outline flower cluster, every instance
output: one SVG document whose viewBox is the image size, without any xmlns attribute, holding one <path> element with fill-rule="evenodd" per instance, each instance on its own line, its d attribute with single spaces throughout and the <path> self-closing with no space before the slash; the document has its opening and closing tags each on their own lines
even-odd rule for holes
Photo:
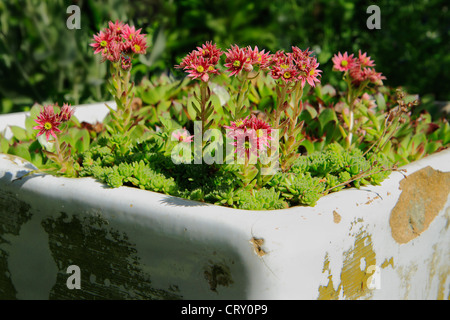
<svg viewBox="0 0 450 320">
<path fill-rule="evenodd" d="M 220 58 L 223 53 L 216 45 L 210 42 L 206 42 L 206 43 L 194 50 L 185 57 L 180 64 L 175 66 L 175 68 L 184 69 L 188 74 L 188 76 L 194 79 L 200 78 L 201 81 L 207 82 L 209 79 L 211 74 L 219 74 L 219 72 L 216 68 L 217 62 L 218 64 Z"/>
<path fill-rule="evenodd" d="M 210 74 L 219 74 L 216 66 L 222 54 L 226 56 L 224 65 L 230 77 L 239 75 L 243 71 L 248 73 L 261 70 L 270 71 L 271 76 L 276 80 L 281 79 L 287 82 L 300 82 L 303 88 L 307 81 L 313 88 L 318 81 L 322 71 L 318 69 L 319 64 L 316 58 L 312 56 L 312 52 L 307 49 L 303 51 L 297 47 L 292 47 L 292 53 L 286 53 L 281 50 L 273 54 L 264 50 L 260 50 L 257 46 L 253 47 L 249 46 L 241 48 L 237 45 L 232 45 L 226 52 L 222 52 L 214 43 L 208 42 L 189 54 L 174 68 L 183 69 L 189 74 L 188 76 L 194 79 L 199 78 L 206 83 L 210 78 Z"/>
<path fill-rule="evenodd" d="M 277 51 L 272 57 L 271 68 L 271 77 L 277 80 L 281 78 L 284 82 L 288 83 L 300 81 L 303 88 L 305 86 L 306 82 L 314 88 L 316 82 L 320 82 L 319 78 L 322 71 L 318 69 L 319 64 L 314 56 L 311 56 L 313 52 L 307 49 L 303 51 L 297 47 L 293 46 L 292 48 L 292 52 L 287 53 L 281 50 Z"/>
<path fill-rule="evenodd" d="M 51 134 L 56 140 L 56 133 L 60 133 L 62 131 L 58 128 L 62 122 L 68 122 L 74 113 L 74 109 L 70 105 L 65 103 L 60 109 L 60 112 L 56 114 L 54 111 L 54 105 L 47 105 L 42 108 L 41 107 L 41 111 L 35 120 L 39 124 L 32 129 L 39 130 L 37 137 L 45 133 L 48 142 Z"/>
<path fill-rule="evenodd" d="M 243 70 L 247 72 L 250 72 L 254 70 L 267 69 L 270 65 L 271 60 L 269 52 L 265 52 L 265 50 L 260 51 L 256 45 L 253 50 L 250 46 L 243 48 L 239 48 L 236 44 L 225 52 L 226 57 L 224 66 L 226 67 L 228 72 L 230 72 L 229 76 L 234 76 Z"/>
<path fill-rule="evenodd" d="M 348 53 L 341 54 L 340 52 L 332 57 L 333 67 L 334 70 L 343 72 L 347 72 L 351 79 L 352 83 L 356 86 L 365 81 L 373 83 L 377 85 L 381 85 L 384 83 L 381 81 L 386 79 L 382 74 L 375 71 L 374 67 L 375 65 L 373 61 L 370 56 L 367 56 L 367 53 L 362 54 L 360 49 L 357 57 L 355 57 L 354 54 L 348 55 Z"/>
<path fill-rule="evenodd" d="M 90 44 L 94 49 L 95 54 L 100 53 L 104 57 L 102 61 L 109 60 L 113 62 L 121 61 L 122 68 L 127 71 L 131 66 L 131 61 L 130 56 L 137 54 L 143 54 L 146 52 L 147 46 L 145 34 L 141 34 L 141 29 L 137 29 L 133 26 L 117 21 L 114 23 L 110 21 L 107 28 L 101 31 L 96 35 L 94 35 L 94 41 L 96 42 Z"/>
<path fill-rule="evenodd" d="M 253 155 L 258 156 L 261 152 L 265 152 L 270 145 L 269 141 L 273 140 L 272 134 L 272 128 L 269 124 L 253 115 L 250 118 L 248 117 L 232 122 L 230 126 L 224 126 L 227 130 L 227 136 L 233 140 L 232 144 L 235 148 L 235 151 L 240 157 Z"/>
</svg>

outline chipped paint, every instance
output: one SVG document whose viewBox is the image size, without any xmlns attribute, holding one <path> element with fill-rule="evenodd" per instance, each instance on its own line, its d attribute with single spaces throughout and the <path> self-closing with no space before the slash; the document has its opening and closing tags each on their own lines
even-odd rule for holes
<svg viewBox="0 0 450 320">
<path fill-rule="evenodd" d="M 450 285 L 447 282 L 447 278 L 449 278 L 450 272 L 450 266 L 445 264 L 441 264 L 441 256 L 445 256 L 438 246 L 435 244 L 433 247 L 433 254 L 429 262 L 429 279 L 428 284 L 431 284 L 434 278 L 437 278 L 438 284 L 437 296 L 437 300 L 444 300 L 445 288 L 446 284 L 448 285 L 447 289 L 450 291 Z M 449 297 L 450 293 L 449 291 Z"/>
<path fill-rule="evenodd" d="M 339 295 L 340 287 L 336 290 L 335 290 L 333 281 L 329 264 L 330 264 L 329 260 L 329 256 L 327 252 L 326 254 L 324 264 L 322 272 L 323 273 L 327 272 L 329 274 L 328 277 L 328 282 L 326 286 L 320 286 L 319 289 L 319 295 L 318 299 L 321 300 L 337 300 L 339 299 Z"/>
<path fill-rule="evenodd" d="M 392 232 L 392 237 L 399 243 L 403 244 L 408 242 L 417 237 L 428 228 L 430 224 L 437 215 L 443 208 L 447 200 L 450 189 L 450 172 L 447 173 L 439 171 L 428 166 L 417 171 L 400 181 L 400 188 L 402 192 L 398 201 L 391 213 L 390 218 L 390 224 Z"/>
<path fill-rule="evenodd" d="M 333 211 L 333 222 L 337 224 L 341 221 L 341 217 L 334 209 Z"/>
<path fill-rule="evenodd" d="M 41 222 L 49 237 L 49 244 L 52 255 L 58 268 L 56 282 L 50 292 L 49 299 L 151 299 L 180 299 L 180 296 L 166 290 L 154 288 L 151 282 L 150 275 L 143 271 L 137 251 L 134 244 L 130 243 L 128 236 L 124 233 L 109 227 L 107 221 L 99 216 L 70 216 L 62 212 L 58 218 L 49 217 Z M 82 290 L 67 290 L 66 282 L 67 278 L 66 268 L 73 264 L 79 266 L 82 272 L 81 283 Z"/>
<path fill-rule="evenodd" d="M 20 176 L 24 168 L 15 169 L 0 157 L 0 193 L 12 189 L 11 197 L 30 203 L 32 216 L 23 222 L 12 219 L 19 225 L 17 233 L 7 231 L 0 223 L 0 253 L 7 252 L 4 275 L 12 285 L 11 297 L 19 298 L 23 289 L 14 276 L 25 270 L 13 262 L 16 248 L 24 235 L 28 241 L 35 239 L 25 231 L 32 226 L 41 230 L 46 240 L 38 245 L 48 248 L 48 257 L 55 269 L 46 272 L 53 276 L 46 284 L 46 294 L 52 299 L 168 299 L 174 298 L 201 299 L 352 299 L 450 299 L 450 285 L 448 254 L 450 211 L 448 205 L 432 222 L 420 237 L 405 244 L 400 244 L 391 237 L 390 219 L 391 211 L 404 190 L 398 190 L 398 183 L 404 177 L 395 174 L 381 186 L 369 186 L 371 190 L 350 190 L 342 193 L 346 198 L 337 193 L 328 196 L 337 200 L 331 204 L 325 200 L 313 208 L 293 208 L 279 214 L 261 212 L 257 214 L 216 207 L 212 216 L 210 207 L 202 207 L 191 212 L 180 206 L 169 209 L 164 203 L 165 196 L 149 193 L 145 200 L 124 189 L 117 192 L 98 188 L 86 179 L 65 180 L 46 176 L 32 177 L 11 183 L 11 177 Z M 66 270 L 69 263 L 81 264 L 82 290 L 89 289 L 87 293 L 70 292 L 64 287 L 68 276 Z M 369 283 L 375 266 L 380 266 L 380 288 L 371 289 Z M 15 218 L 21 219 L 27 216 L 12 217 L 0 207 L 0 221 Z M 266 240 L 251 242 L 254 221 L 260 221 L 255 240 Z M 443 165 L 431 163 L 434 168 L 445 171 L 449 164 L 447 156 Z M 367 192 L 384 196 L 364 206 L 369 199 Z M 107 199 L 106 203 L 97 206 L 97 199 Z M 268 254 L 262 257 L 258 255 L 259 248 Z M 386 197 L 386 188 L 392 188 L 390 197 Z M 336 223 L 337 214 L 332 215 L 333 209 L 342 218 Z M 1 172 L 3 162 L 9 170 Z M 67 199 L 63 189 L 71 193 Z M 153 201 L 164 204 L 153 206 Z M 39 272 L 31 275 L 41 277 Z M 82 191 L 77 191 L 78 182 Z"/>
<path fill-rule="evenodd" d="M 361 231 L 356 235 L 353 247 L 343 253 L 344 261 L 340 276 L 340 282 L 338 288 L 334 289 L 333 279 L 331 273 L 328 277 L 328 285 L 319 287 L 319 300 L 326 300 L 337 299 L 342 296 L 345 299 L 355 299 L 370 298 L 372 294 L 372 290 L 368 288 L 368 281 L 371 275 L 369 271 L 370 266 L 376 265 L 376 259 L 372 244 L 371 235 L 365 231 Z M 327 254 L 324 262 L 323 273 L 328 272 L 330 274 L 328 254 Z"/>
<path fill-rule="evenodd" d="M 444 295 L 445 285 L 447 283 L 446 279 L 447 280 L 449 274 L 448 272 L 439 275 L 439 282 L 438 291 L 437 300 L 443 300 L 445 299 Z M 450 300 L 450 289 L 447 298 L 447 300 Z"/>
<path fill-rule="evenodd" d="M 401 280 L 401 286 L 404 290 L 404 295 L 402 299 L 405 300 L 409 299 L 409 293 L 410 295 L 412 281 L 411 280 L 418 270 L 419 269 L 417 264 L 415 263 L 411 263 L 410 265 L 404 266 L 402 265 L 397 267 L 396 270 Z"/>
<path fill-rule="evenodd" d="M 354 299 L 365 298 L 371 295 L 372 291 L 367 286 L 367 281 L 371 274 L 366 272 L 368 267 L 372 265 L 376 265 L 375 253 L 372 244 L 371 236 L 364 231 L 363 231 L 356 235 L 354 247 L 344 253 L 345 260 L 344 261 L 344 265 L 341 274 L 341 282 L 343 289 L 343 294 L 346 299 Z M 366 267 L 362 271 L 360 267 L 361 261 L 364 257 Z"/>
<path fill-rule="evenodd" d="M 217 287 L 222 286 L 227 287 L 234 283 L 233 281 L 229 267 L 223 263 L 215 263 L 211 262 L 205 267 L 204 276 L 207 281 L 209 285 L 210 290 L 217 293 Z"/>
<path fill-rule="evenodd" d="M 19 200 L 11 193 L 0 191 L 0 299 L 16 299 L 17 291 L 13 284 L 9 268 L 8 261 L 10 255 L 8 251 L 11 243 L 8 239 L 12 236 L 18 236 L 21 228 L 23 224 L 30 220 L 32 216 L 29 205 Z"/>
<path fill-rule="evenodd" d="M 263 243 L 264 245 L 264 239 L 258 239 L 254 237 L 252 237 L 249 242 L 252 244 L 254 251 L 259 257 L 266 255 L 266 253 L 262 248 Z"/>
<path fill-rule="evenodd" d="M 381 264 L 381 268 L 384 268 L 382 269 L 389 267 L 387 266 L 392 266 L 390 267 L 394 268 L 394 261 L 392 256 L 389 260 L 387 259 Z"/>
</svg>

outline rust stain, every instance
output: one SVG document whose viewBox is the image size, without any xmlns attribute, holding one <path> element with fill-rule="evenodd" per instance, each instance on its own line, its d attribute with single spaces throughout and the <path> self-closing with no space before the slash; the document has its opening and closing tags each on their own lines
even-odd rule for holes
<svg viewBox="0 0 450 320">
<path fill-rule="evenodd" d="M 429 166 L 417 171 L 400 181 L 400 189 L 402 192 L 396 205 L 393 209 L 390 216 L 390 224 L 393 238 L 399 243 L 403 244 L 408 242 L 415 238 L 428 228 L 430 224 L 442 209 L 446 202 L 450 191 L 450 172 L 442 172 L 434 169 Z"/>
</svg>

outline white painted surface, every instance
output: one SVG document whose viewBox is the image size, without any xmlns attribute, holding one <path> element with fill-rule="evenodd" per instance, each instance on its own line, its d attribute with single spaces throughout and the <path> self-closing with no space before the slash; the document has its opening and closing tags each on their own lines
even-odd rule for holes
<svg viewBox="0 0 450 320">
<path fill-rule="evenodd" d="M 31 165 L 0 154 L 0 190 L 7 190 L 36 209 L 37 219 L 50 215 L 56 215 L 63 209 L 71 214 L 99 214 L 108 221 L 110 227 L 125 233 L 135 245 L 143 267 L 150 274 L 154 287 L 163 288 L 176 284 L 185 299 L 318 299 L 320 286 L 326 286 L 332 275 L 334 290 L 338 290 L 346 253 L 354 246 L 356 236 L 362 232 L 370 235 L 380 277 L 378 287 L 362 298 L 383 299 L 435 299 L 441 289 L 446 300 L 450 293 L 450 277 L 438 278 L 450 273 L 450 231 L 448 226 L 450 219 L 450 201 L 421 235 L 405 244 L 399 244 L 392 238 L 389 217 L 400 196 L 399 183 L 405 176 L 396 171 L 379 186 L 367 186 L 360 190 L 350 189 L 328 195 L 320 199 L 315 207 L 296 207 L 284 210 L 264 211 L 247 211 L 197 203 L 157 193 L 126 187 L 110 189 L 90 178 L 70 179 L 45 175 L 38 175 L 11 182 L 25 173 Z M 231 270 L 233 286 L 217 286 L 217 292 L 212 292 L 205 281 L 203 267 L 209 262 L 225 261 Z M 450 150 L 445 150 L 404 167 L 409 175 L 426 166 L 445 172 L 450 172 Z M 12 278 L 23 297 L 23 282 L 18 275 L 21 271 L 14 266 L 27 259 L 21 240 L 13 237 L 8 248 L 12 254 Z M 264 239 L 263 249 L 267 254 L 262 257 L 257 256 L 249 242 L 252 237 Z M 380 269 L 381 264 L 392 257 L 395 265 Z M 45 251 L 46 242 L 41 238 L 36 238 L 37 246 Z M 339 223 L 333 222 L 333 210 L 342 217 Z M 53 269 L 48 267 L 45 277 L 51 281 Z M 329 270 L 324 271 L 325 256 L 329 259 Z M 346 298 L 341 289 L 339 298 Z M 43 287 L 39 295 L 46 295 Z M 362 267 L 369 268 L 365 260 Z"/>
</svg>

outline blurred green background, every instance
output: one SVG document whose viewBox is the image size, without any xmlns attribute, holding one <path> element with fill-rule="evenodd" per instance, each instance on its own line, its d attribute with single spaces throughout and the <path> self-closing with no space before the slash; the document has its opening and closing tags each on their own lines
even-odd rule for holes
<svg viewBox="0 0 450 320">
<path fill-rule="evenodd" d="M 377 71 L 381 72 L 389 79 L 384 83 L 390 86 L 404 86 L 409 92 L 424 95 L 430 94 L 437 100 L 449 101 L 450 35 L 449 3 L 445 0 L 400 1 L 330 0 L 313 1 L 299 0 L 148 0 L 138 1 L 108 0 L 99 1 L 85 0 L 73 1 L 51 0 L 5 0 L 0 3 L 0 113 L 5 113 L 26 110 L 34 103 L 69 102 L 73 105 L 111 99 L 104 86 L 107 71 L 106 64 L 101 64 L 89 46 L 93 34 L 106 26 L 108 21 L 117 19 L 143 28 L 152 40 L 152 49 L 132 68 L 137 82 L 144 77 L 150 78 L 164 72 L 174 72 L 173 65 L 178 63 L 189 52 L 206 41 L 213 40 L 224 50 L 232 44 L 257 46 L 274 52 L 280 49 L 290 50 L 292 45 L 315 50 L 323 72 L 322 83 L 338 84 L 341 74 L 331 71 L 333 54 L 346 51 L 357 53 L 359 49 L 367 51 L 377 64 Z M 370 15 L 366 11 L 371 4 L 379 5 L 381 13 L 381 29 L 369 30 L 365 24 Z M 66 21 L 70 15 L 66 11 L 67 7 L 73 4 L 81 8 L 81 29 L 68 30 Z M 178 71 L 174 71 L 177 76 L 184 76 Z"/>
</svg>

